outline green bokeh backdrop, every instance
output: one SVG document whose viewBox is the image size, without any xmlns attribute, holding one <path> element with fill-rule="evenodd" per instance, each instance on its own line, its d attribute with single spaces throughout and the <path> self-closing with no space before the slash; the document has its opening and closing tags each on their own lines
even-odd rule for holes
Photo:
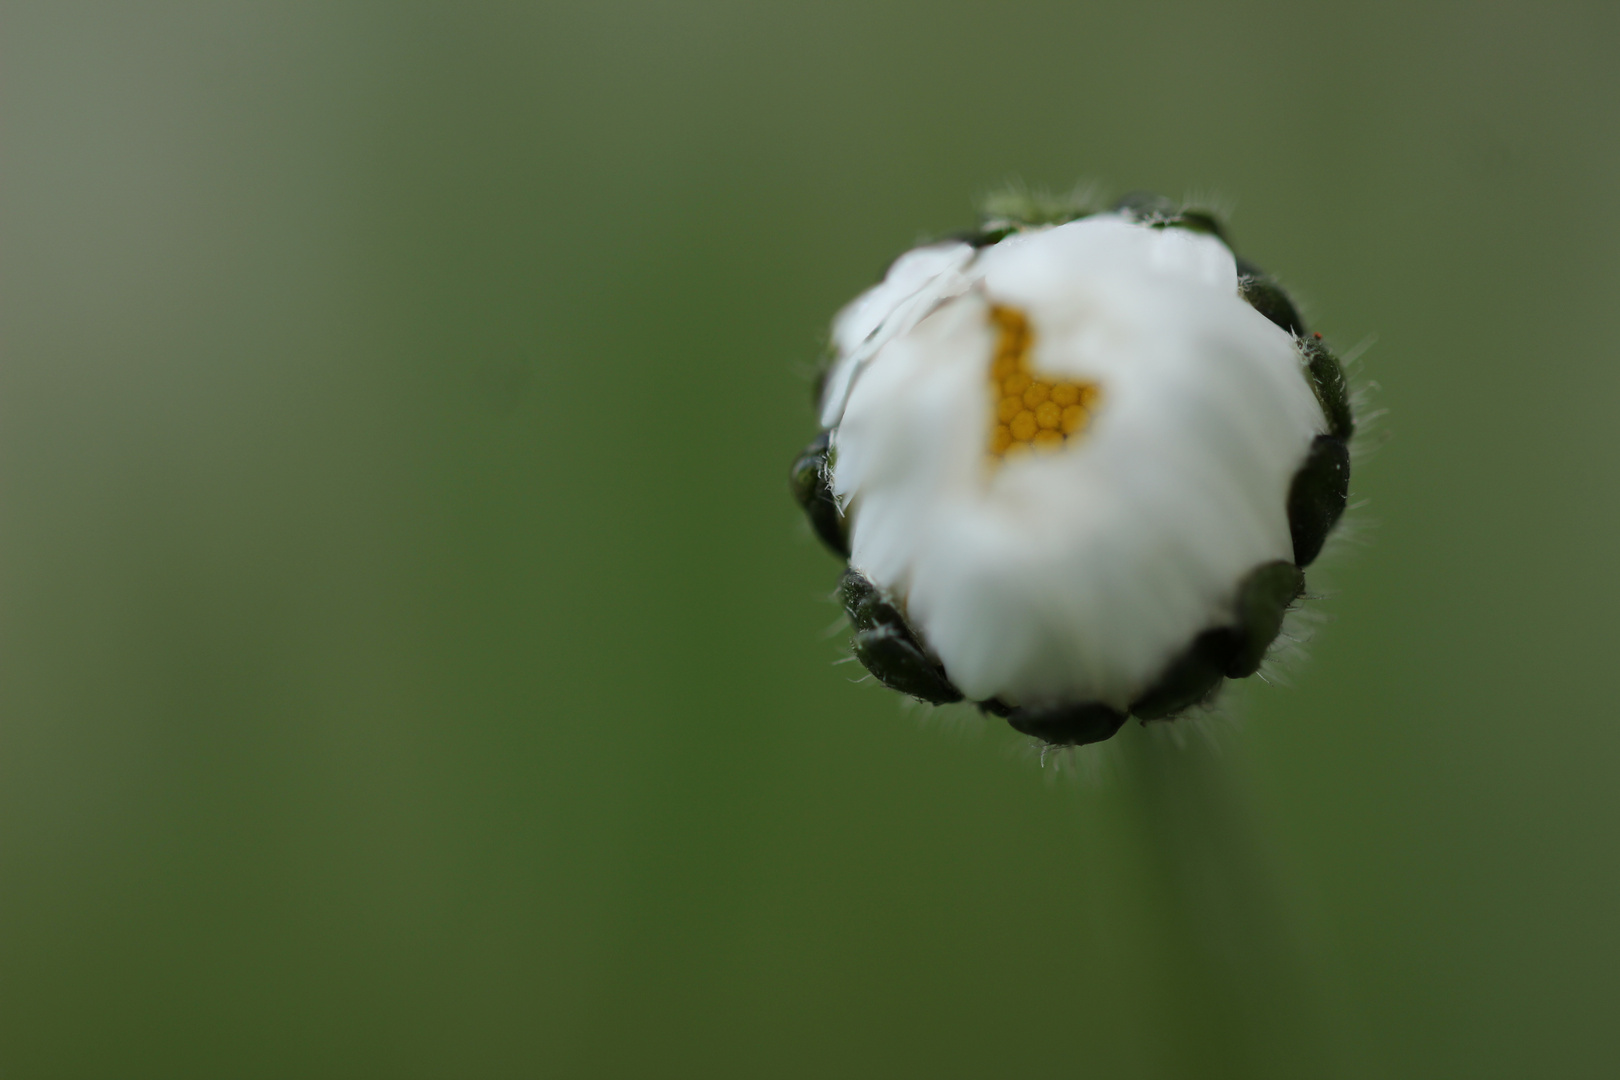
<svg viewBox="0 0 1620 1080">
<path fill-rule="evenodd" d="M 0 72 L 0 1069 L 7 1077 L 1288 1075 L 1289 1024 L 1239 1018 L 1154 884 L 1159 853 L 1110 756 L 1090 781 L 1057 776 L 1002 727 L 909 712 L 836 661 L 834 562 L 815 546 L 784 491 L 787 462 L 813 431 L 805 378 L 830 314 L 916 238 L 971 224 L 974 199 L 1009 178 L 1061 189 L 1080 179 L 1215 199 L 1245 253 L 1282 276 L 1339 348 L 1378 335 L 1364 362 L 1391 436 L 1354 479 L 1360 534 L 1316 577 L 1330 619 L 1291 687 L 1248 691 L 1219 755 L 1311 970 L 1335 1069 L 1346 1076 L 1599 1077 L 1620 1070 L 1620 735 L 1614 696 L 1619 372 L 1608 317 L 1620 292 L 1620 9 L 1611 4 L 570 3 L 4 4 Z"/>
</svg>

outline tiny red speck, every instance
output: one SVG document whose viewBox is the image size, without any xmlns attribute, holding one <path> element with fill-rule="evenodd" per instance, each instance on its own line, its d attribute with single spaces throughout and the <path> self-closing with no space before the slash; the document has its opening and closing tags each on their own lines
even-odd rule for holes
<svg viewBox="0 0 1620 1080">
<path fill-rule="evenodd" d="M 1313 337 L 1319 341 L 1322 337 L 1322 333 L 1318 332 L 1313 333 Z"/>
</svg>

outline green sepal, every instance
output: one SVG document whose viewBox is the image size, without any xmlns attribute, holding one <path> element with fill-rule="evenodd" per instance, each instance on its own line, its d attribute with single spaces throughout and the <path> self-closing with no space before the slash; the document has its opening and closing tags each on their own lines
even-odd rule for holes
<svg viewBox="0 0 1620 1080">
<path fill-rule="evenodd" d="M 977 234 L 988 239 L 974 246 L 985 246 L 1021 229 L 1063 224 L 1098 213 L 1099 208 L 1088 191 L 1081 187 L 1060 194 L 1031 190 L 1017 184 L 987 195 L 981 202 L 982 225 Z"/>
<path fill-rule="evenodd" d="M 1202 632 L 1186 651 L 1176 658 L 1148 691 L 1130 705 L 1129 713 L 1144 720 L 1166 719 L 1209 698 L 1219 686 L 1231 661 L 1241 645 L 1238 631 L 1224 627 Z"/>
<path fill-rule="evenodd" d="M 1313 441 L 1303 464 L 1292 481 L 1288 497 L 1287 509 L 1294 550 L 1294 562 L 1301 570 L 1317 558 L 1328 535 L 1343 513 L 1347 500 L 1350 469 L 1348 449 L 1343 440 L 1332 435 L 1321 435 Z"/>
<path fill-rule="evenodd" d="M 823 430 L 795 460 L 790 471 L 790 486 L 796 499 L 804 510 L 816 535 L 836 554 L 847 560 L 850 554 L 847 522 L 831 492 L 828 480 L 831 452 L 828 432 Z"/>
<path fill-rule="evenodd" d="M 1181 209 L 1178 204 L 1158 193 L 1144 190 L 1128 192 L 1116 201 L 1113 207 L 1113 211 L 1138 222 L 1147 223 L 1167 221 L 1179 215 Z"/>
<path fill-rule="evenodd" d="M 1127 720 L 1126 714 L 1103 704 L 1094 702 L 1076 705 L 1012 709 L 1006 716 L 1009 725 L 1018 731 L 1055 746 L 1077 746 L 1104 741 L 1114 736 Z"/>
<path fill-rule="evenodd" d="M 1157 228 L 1180 228 L 1192 232 L 1214 236 L 1226 244 L 1224 227 L 1218 216 L 1209 211 L 1181 206 L 1160 194 L 1144 191 L 1128 193 L 1116 202 L 1114 211 L 1138 223 Z"/>
<path fill-rule="evenodd" d="M 1187 231 L 1209 235 L 1226 242 L 1224 226 L 1213 213 L 1195 209 L 1185 209 L 1175 216 L 1160 223 L 1160 227 L 1171 227 L 1183 229 Z"/>
<path fill-rule="evenodd" d="M 1273 278 L 1240 261 L 1239 296 L 1257 311 L 1283 330 L 1297 337 L 1305 335 L 1305 325 L 1290 297 Z"/>
<path fill-rule="evenodd" d="M 1308 377 L 1328 425 L 1328 433 L 1340 440 L 1348 440 L 1354 431 L 1354 422 L 1349 400 L 1348 385 L 1340 362 L 1316 335 L 1300 339 L 1299 349 L 1306 366 Z"/>
<path fill-rule="evenodd" d="M 855 630 L 851 645 L 854 655 L 871 674 L 887 687 L 936 705 L 962 701 L 963 695 L 948 679 L 939 665 L 930 659 L 898 610 L 860 572 L 847 570 L 839 585 L 846 610 Z"/>
<path fill-rule="evenodd" d="M 1240 586 L 1236 606 L 1237 647 L 1227 662 L 1224 674 L 1230 678 L 1245 678 L 1255 673 L 1281 629 L 1287 610 L 1304 591 L 1304 575 L 1297 565 L 1284 561 L 1276 561 L 1262 565 L 1248 575 Z"/>
<path fill-rule="evenodd" d="M 1000 222 L 988 224 L 981 228 L 950 234 L 946 238 L 965 243 L 975 248 L 984 248 L 992 246 L 1004 239 L 1020 231 L 1019 226 Z"/>
</svg>

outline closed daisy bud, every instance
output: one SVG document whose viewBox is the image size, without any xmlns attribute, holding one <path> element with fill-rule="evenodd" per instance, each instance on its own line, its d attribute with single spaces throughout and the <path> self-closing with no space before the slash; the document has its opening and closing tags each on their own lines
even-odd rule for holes
<svg viewBox="0 0 1620 1080">
<path fill-rule="evenodd" d="M 837 315 L 819 409 L 823 432 L 793 467 L 794 489 L 820 536 L 849 562 L 841 590 L 854 627 L 854 653 L 882 683 L 934 704 L 967 699 L 1047 742 L 1069 744 L 1107 739 L 1133 714 L 1144 720 L 1170 718 L 1258 668 L 1346 500 L 1351 420 L 1341 368 L 1275 283 L 1235 258 L 1212 218 L 1137 196 L 1110 212 L 1035 222 L 1005 215 L 971 238 L 920 247 L 897 260 L 884 279 Z"/>
</svg>

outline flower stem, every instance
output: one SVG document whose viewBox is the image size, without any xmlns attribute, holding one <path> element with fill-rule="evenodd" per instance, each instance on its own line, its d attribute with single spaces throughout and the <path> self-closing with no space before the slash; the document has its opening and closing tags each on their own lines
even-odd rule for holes
<svg viewBox="0 0 1620 1080">
<path fill-rule="evenodd" d="M 1131 729 L 1121 733 L 1126 802 L 1147 854 L 1146 866 L 1171 964 L 1171 1006 L 1187 1021 L 1176 1025 L 1191 1075 L 1249 1077 L 1339 1076 L 1345 1071 L 1330 1017 L 1323 968 L 1306 946 L 1304 919 L 1290 901 L 1256 826 L 1235 762 L 1194 738 L 1182 746 L 1170 731 Z"/>
</svg>

